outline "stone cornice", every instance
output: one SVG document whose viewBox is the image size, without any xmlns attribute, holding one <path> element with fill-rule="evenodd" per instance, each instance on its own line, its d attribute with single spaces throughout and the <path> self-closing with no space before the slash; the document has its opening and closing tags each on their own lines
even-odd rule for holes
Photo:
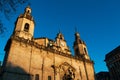
<svg viewBox="0 0 120 80">
<path fill-rule="evenodd" d="M 14 35 L 14 36 L 11 37 L 12 40 L 16 40 L 17 41 L 22 42 L 31 46 L 33 46 L 39 49 L 42 49 L 46 51 L 49 51 L 56 54 L 66 57 L 70 58 L 81 61 L 88 62 L 93 64 L 94 62 L 90 60 L 82 58 L 75 56 L 74 56 L 70 54 L 64 53 L 58 50 L 56 50 L 52 47 L 47 47 L 39 44 L 34 41 L 34 39 L 32 40 L 25 39 Z"/>
</svg>

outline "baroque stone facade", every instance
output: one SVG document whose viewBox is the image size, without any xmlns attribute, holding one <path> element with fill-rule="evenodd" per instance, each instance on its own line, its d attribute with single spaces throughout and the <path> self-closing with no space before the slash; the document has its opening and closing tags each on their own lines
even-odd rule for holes
<svg viewBox="0 0 120 80">
<path fill-rule="evenodd" d="M 94 80 L 94 64 L 92 60 L 90 58 L 88 54 L 86 44 L 81 39 L 79 33 L 76 32 L 75 35 L 74 49 L 75 55 L 73 56 L 70 51 L 69 47 L 68 47 L 66 42 L 62 33 L 59 32 L 56 37 L 55 40 L 52 40 L 45 37 L 38 38 L 34 38 L 33 36 L 34 30 L 34 22 L 33 18 L 31 14 L 31 9 L 28 5 L 28 7 L 26 7 L 24 14 L 21 14 L 17 19 L 14 31 L 12 35 L 8 41 L 5 48 L 5 52 L 6 52 L 3 64 L 2 71 L 2 80 Z"/>
</svg>

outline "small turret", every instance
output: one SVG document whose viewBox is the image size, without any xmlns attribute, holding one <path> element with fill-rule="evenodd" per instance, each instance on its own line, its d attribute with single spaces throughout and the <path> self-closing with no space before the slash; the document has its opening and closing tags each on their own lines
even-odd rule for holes
<svg viewBox="0 0 120 80">
<path fill-rule="evenodd" d="M 89 59 L 87 48 L 85 42 L 80 39 L 80 35 L 77 31 L 75 34 L 75 40 L 73 48 L 74 47 L 75 56 L 83 58 Z"/>
<path fill-rule="evenodd" d="M 64 41 L 64 37 L 63 34 L 59 32 L 57 35 L 56 39 L 56 43 L 59 48 L 60 51 L 64 53 L 71 54 L 70 51 L 69 47 L 67 45 L 65 39 Z"/>
</svg>

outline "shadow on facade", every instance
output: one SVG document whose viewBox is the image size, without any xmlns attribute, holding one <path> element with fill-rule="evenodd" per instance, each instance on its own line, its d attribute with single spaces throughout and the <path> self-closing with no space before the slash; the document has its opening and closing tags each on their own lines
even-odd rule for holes
<svg viewBox="0 0 120 80">
<path fill-rule="evenodd" d="M 0 80 L 32 80 L 32 75 L 31 75 L 25 71 L 25 70 L 18 66 L 14 66 L 12 63 L 7 63 L 7 66 L 4 66 L 3 64 L 1 71 Z M 24 65 L 24 64 L 23 63 L 23 65 Z"/>
</svg>

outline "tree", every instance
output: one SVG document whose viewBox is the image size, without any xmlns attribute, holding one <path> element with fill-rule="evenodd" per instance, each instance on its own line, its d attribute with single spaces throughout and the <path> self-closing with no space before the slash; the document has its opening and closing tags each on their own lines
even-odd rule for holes
<svg viewBox="0 0 120 80">
<path fill-rule="evenodd" d="M 3 25 L 2 21 L 0 19 L 0 34 L 3 34 L 4 33 L 6 29 Z"/>
<path fill-rule="evenodd" d="M 0 0 L 0 16 L 1 17 L 1 16 L 5 16 L 3 17 L 6 18 L 8 20 L 12 19 L 11 18 L 11 16 L 13 16 L 16 12 L 18 7 L 24 4 L 28 3 L 29 5 L 29 0 Z M 0 35 L 4 33 L 6 31 L 7 27 L 5 27 L 2 19 L 0 18 L 0 28 Z"/>
</svg>

